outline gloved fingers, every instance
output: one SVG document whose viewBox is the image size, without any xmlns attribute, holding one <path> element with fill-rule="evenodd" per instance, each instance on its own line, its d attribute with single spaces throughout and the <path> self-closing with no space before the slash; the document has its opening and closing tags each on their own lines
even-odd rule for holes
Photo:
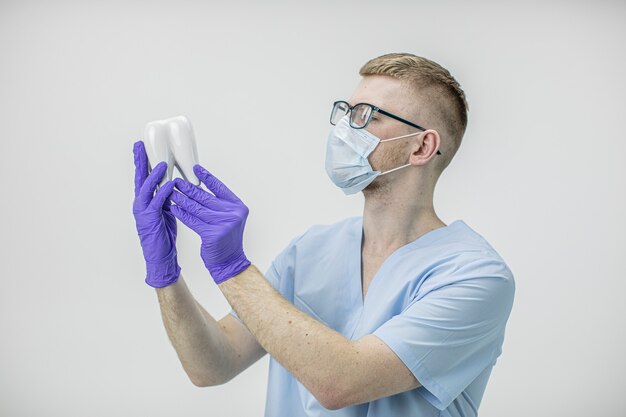
<svg viewBox="0 0 626 417">
<path fill-rule="evenodd" d="M 199 234 L 203 228 L 206 224 L 196 217 L 187 212 L 185 209 L 177 205 L 172 205 L 170 208 L 175 217 L 179 219 L 185 225 Z"/>
<path fill-rule="evenodd" d="M 134 143 L 133 149 L 135 169 L 135 176 L 134 180 L 135 188 L 135 197 L 137 197 L 142 186 L 146 179 L 148 175 L 148 169 L 147 156 L 144 144 L 141 140 Z"/>
<path fill-rule="evenodd" d="M 150 173 L 142 185 L 138 195 L 136 198 L 139 209 L 143 209 L 147 208 L 151 201 L 153 197 L 155 189 L 165 174 L 167 169 L 167 163 L 164 161 L 158 163 Z"/>
<path fill-rule="evenodd" d="M 193 199 L 188 197 L 180 192 L 173 191 L 170 198 L 177 206 L 182 208 L 188 213 L 199 219 L 205 223 L 210 223 L 215 220 L 215 212 L 212 210 L 200 204 Z"/>
<path fill-rule="evenodd" d="M 172 192 L 174 187 L 174 181 L 168 181 L 161 187 L 157 190 L 156 194 L 152 200 L 149 204 L 148 208 L 154 210 L 164 209 L 164 206 L 166 202 L 169 204 L 168 198 Z"/>
<path fill-rule="evenodd" d="M 210 209 L 219 210 L 221 206 L 219 199 L 207 192 L 201 188 L 190 183 L 180 178 L 175 178 L 174 180 L 176 187 L 186 195 L 200 204 Z"/>
<path fill-rule="evenodd" d="M 210 173 L 204 168 L 199 164 L 193 166 L 194 172 L 197 176 L 205 185 L 205 186 L 219 198 L 224 199 L 231 201 L 240 201 L 240 199 L 224 184 L 217 178 Z"/>
<path fill-rule="evenodd" d="M 168 198 L 166 198 L 162 206 L 162 210 L 166 212 L 170 212 L 171 200 L 168 196 Z"/>
</svg>

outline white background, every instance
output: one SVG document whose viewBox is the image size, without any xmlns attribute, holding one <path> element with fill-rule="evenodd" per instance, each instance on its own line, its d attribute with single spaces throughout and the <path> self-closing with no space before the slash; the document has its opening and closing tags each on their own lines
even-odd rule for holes
<svg viewBox="0 0 626 417">
<path fill-rule="evenodd" d="M 626 382 L 625 224 L 626 4 L 618 1 L 537 3 L 377 1 L 265 2 L 58 2 L 0 1 L 0 175 L 3 192 L 0 221 L 1 277 L 0 306 L 0 416 L 263 416 L 268 355 L 225 386 L 198 389 L 188 380 L 163 329 L 155 291 L 144 283 L 145 268 L 132 214 L 133 170 L 132 146 L 148 121 L 184 114 L 193 122 L 201 162 L 234 190 L 250 208 L 244 244 L 248 255 L 263 271 L 290 239 L 313 225 L 361 214 L 362 196 L 345 197 L 325 176 L 323 163 L 329 111 L 333 100 L 348 98 L 359 79 L 358 68 L 369 59 L 387 52 L 411 52 L 434 60 L 450 70 L 466 91 L 470 107 L 469 125 L 462 147 L 436 189 L 435 207 L 446 224 L 462 218 L 496 248 L 515 273 L 517 289 L 502 354 L 493 371 L 480 411 L 482 417 L 626 415 L 622 392 Z M 230 308 L 206 272 L 199 256 L 199 237 L 179 223 L 178 250 L 182 271 L 195 297 L 218 319 Z"/>
</svg>

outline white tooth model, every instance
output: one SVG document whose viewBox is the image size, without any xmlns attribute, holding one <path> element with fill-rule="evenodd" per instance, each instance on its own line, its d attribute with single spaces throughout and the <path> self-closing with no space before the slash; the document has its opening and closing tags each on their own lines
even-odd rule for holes
<svg viewBox="0 0 626 417">
<path fill-rule="evenodd" d="M 193 166 L 198 163 L 197 148 L 192 126 L 189 120 L 184 115 L 150 122 L 145 126 L 143 139 L 151 170 L 161 161 L 167 161 L 167 172 L 159 185 L 159 187 L 172 178 L 174 164 L 185 180 L 195 185 L 200 185 L 200 181 L 193 171 Z"/>
</svg>

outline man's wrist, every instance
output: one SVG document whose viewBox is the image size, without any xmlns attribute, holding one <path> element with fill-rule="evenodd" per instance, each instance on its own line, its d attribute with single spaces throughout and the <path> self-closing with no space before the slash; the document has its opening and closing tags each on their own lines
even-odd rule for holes
<svg viewBox="0 0 626 417">
<path fill-rule="evenodd" d="M 167 257 L 157 262 L 151 261 L 146 261 L 146 274 L 145 283 L 154 288 L 161 288 L 170 285 L 178 280 L 181 269 L 177 261 L 177 254 L 175 246 Z"/>
<path fill-rule="evenodd" d="M 242 250 L 235 258 L 222 264 L 207 265 L 207 267 L 216 284 L 219 284 L 239 274 L 249 267 L 251 263 L 247 258 L 244 252 Z"/>
</svg>

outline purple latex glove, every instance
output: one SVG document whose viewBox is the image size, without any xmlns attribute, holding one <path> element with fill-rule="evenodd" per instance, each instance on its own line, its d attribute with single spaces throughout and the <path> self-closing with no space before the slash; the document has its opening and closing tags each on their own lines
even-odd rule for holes
<svg viewBox="0 0 626 417">
<path fill-rule="evenodd" d="M 201 256 L 214 281 L 218 284 L 238 274 L 247 268 L 250 264 L 244 253 L 242 244 L 244 228 L 248 213 L 248 208 L 241 200 L 220 181 L 197 163 L 193 169 L 197 176 L 213 194 L 180 178 L 174 179 L 175 186 L 183 193 L 174 190 L 169 198 L 177 204 L 171 206 L 172 213 L 183 223 L 200 235 L 201 239 Z"/>
<path fill-rule="evenodd" d="M 166 173 L 167 162 L 160 162 L 148 175 L 148 160 L 143 141 L 137 141 L 133 148 L 135 168 L 135 198 L 133 204 L 133 213 L 135 218 L 136 226 L 146 263 L 147 272 L 145 282 L 155 288 L 161 288 L 176 282 L 180 273 L 180 267 L 177 262 L 177 253 L 175 244 L 177 231 L 176 220 L 170 209 L 171 204 L 168 198 L 174 189 L 174 181 L 169 181 L 159 188 L 154 196 L 154 190 Z"/>
</svg>

